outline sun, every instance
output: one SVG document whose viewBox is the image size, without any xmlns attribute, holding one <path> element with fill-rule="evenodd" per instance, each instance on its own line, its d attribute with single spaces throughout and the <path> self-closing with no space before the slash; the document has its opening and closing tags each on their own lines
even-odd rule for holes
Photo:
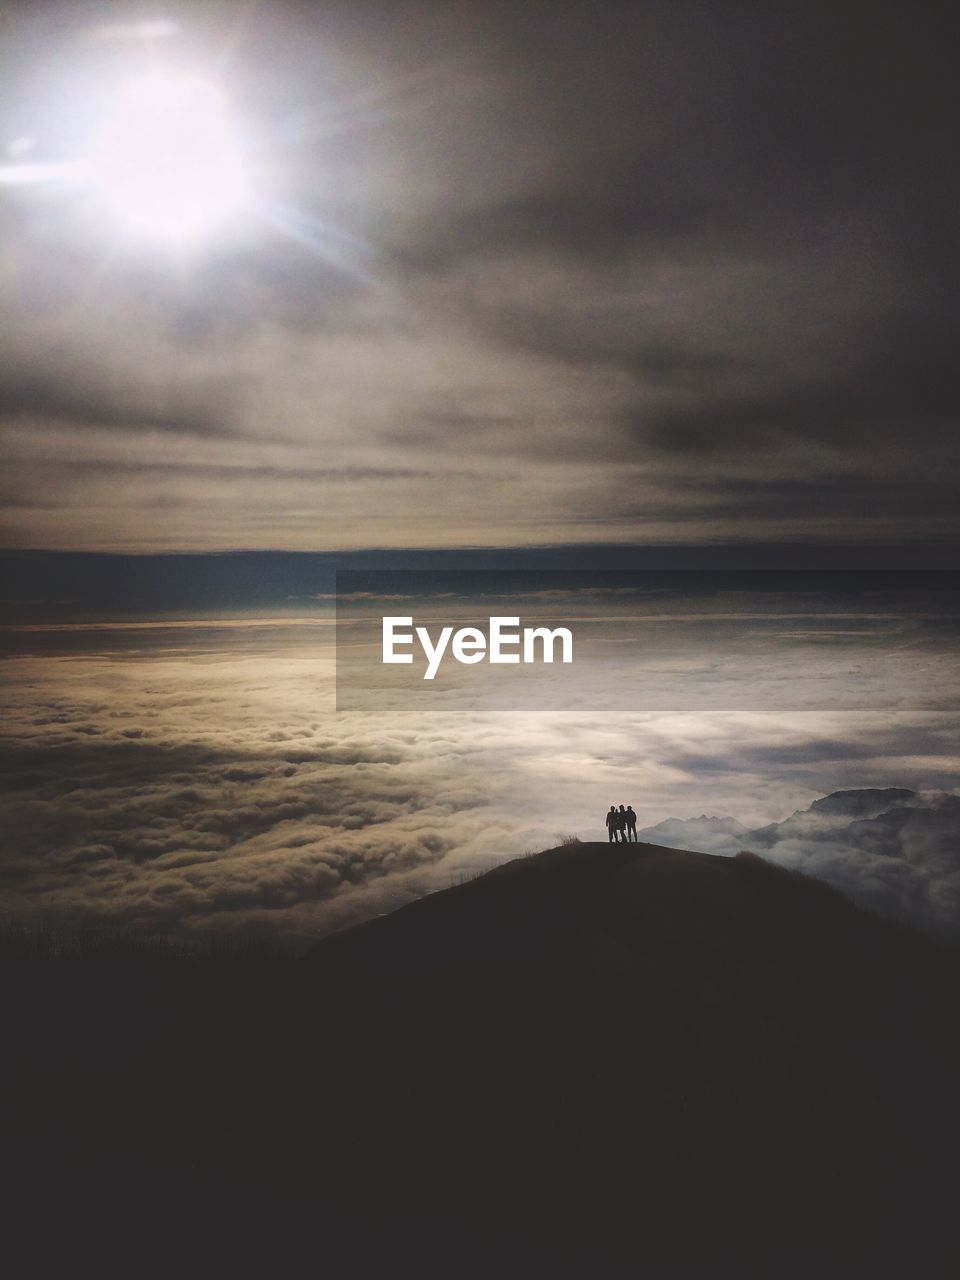
<svg viewBox="0 0 960 1280">
<path fill-rule="evenodd" d="M 208 68 L 228 68 L 230 59 L 201 52 L 198 61 L 165 61 L 151 48 L 132 60 L 124 56 L 122 68 L 113 57 L 102 66 L 83 64 L 44 105 L 40 114 L 45 127 L 14 137 L 0 153 L 0 196 L 11 187 L 11 199 L 36 202 L 64 238 L 96 253 L 101 270 L 127 263 L 160 264 L 180 272 L 226 253 L 258 251 L 275 237 L 286 238 L 358 280 L 371 280 L 372 248 L 290 197 L 298 185 L 298 156 L 289 143 L 301 135 L 301 128 L 265 118 L 257 102 L 244 95 L 243 82 L 231 86 L 241 107 Z M 142 41 L 160 38 L 151 23 L 110 37 Z"/>
<path fill-rule="evenodd" d="M 86 166 L 90 186 L 105 214 L 114 217 L 131 236 L 185 248 L 218 235 L 242 212 L 249 196 L 243 153 L 237 129 L 224 93 L 212 81 L 190 74 L 155 73 L 123 83 L 107 97 Z"/>
</svg>

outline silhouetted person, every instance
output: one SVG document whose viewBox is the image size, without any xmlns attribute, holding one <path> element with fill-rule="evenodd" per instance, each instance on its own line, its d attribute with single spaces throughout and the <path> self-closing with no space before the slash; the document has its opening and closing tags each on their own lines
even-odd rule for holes
<svg viewBox="0 0 960 1280">
<path fill-rule="evenodd" d="M 628 838 L 627 831 L 628 823 L 627 814 L 624 805 L 621 804 L 617 813 L 618 821 L 619 838 L 621 842 L 626 842 Z"/>
<path fill-rule="evenodd" d="M 637 842 L 637 816 L 632 805 L 628 805 L 626 811 L 626 823 L 628 840 Z"/>
<path fill-rule="evenodd" d="M 608 842 L 617 842 L 619 838 L 619 816 L 615 806 L 611 805 L 606 817 L 606 823 L 608 831 Z"/>
</svg>

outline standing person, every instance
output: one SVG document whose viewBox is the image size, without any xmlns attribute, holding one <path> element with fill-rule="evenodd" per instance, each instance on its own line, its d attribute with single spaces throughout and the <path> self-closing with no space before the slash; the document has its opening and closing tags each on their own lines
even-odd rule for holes
<svg viewBox="0 0 960 1280">
<path fill-rule="evenodd" d="M 637 841 L 637 816 L 632 806 L 628 805 L 626 811 L 626 820 L 628 840 L 635 842 Z"/>
<path fill-rule="evenodd" d="M 619 816 L 614 805 L 611 805 L 606 817 L 606 824 L 608 832 L 608 842 L 617 842 L 618 838 L 619 822 Z"/>
<path fill-rule="evenodd" d="M 617 815 L 619 836 L 620 842 L 627 842 L 628 837 L 627 832 L 627 816 L 625 808 L 621 803 Z"/>
</svg>

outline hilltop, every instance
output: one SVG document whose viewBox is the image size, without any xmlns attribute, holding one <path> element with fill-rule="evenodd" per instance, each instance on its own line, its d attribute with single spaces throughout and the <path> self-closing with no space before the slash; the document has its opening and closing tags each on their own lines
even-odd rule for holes
<svg viewBox="0 0 960 1280">
<path fill-rule="evenodd" d="M 847 949 L 889 937 L 878 923 L 855 909 L 840 893 L 820 881 L 790 873 L 745 851 L 731 859 L 644 843 L 623 845 L 577 841 L 503 864 L 467 884 L 431 894 L 396 911 L 322 941 L 309 957 L 314 964 L 350 966 L 356 974 L 374 969 L 390 982 L 399 973 L 416 974 L 432 983 L 455 971 L 459 980 L 522 964 L 524 974 L 636 975 L 656 956 L 661 963 L 694 951 L 709 955 L 714 967 L 734 957 L 770 962 L 788 955 L 805 966 L 820 964 L 827 942 Z M 818 946 L 809 945 L 815 930 Z"/>
<path fill-rule="evenodd" d="M 656 1276 L 728 1264 L 779 1274 L 879 1273 L 888 1262 L 914 1272 L 944 1246 L 952 1210 L 942 1164 L 954 1148 L 956 955 L 904 928 L 863 913 L 832 888 L 750 857 L 720 858 L 652 845 L 570 844 L 516 861 L 323 941 L 302 959 L 212 966 L 126 960 L 123 973 L 42 965 L 24 1009 L 44 1008 L 40 1027 L 21 1011 L 8 1095 L 24 1100 L 7 1145 L 12 1157 L 3 1190 L 21 1222 L 52 1213 L 72 1247 L 90 1247 L 89 1226 L 111 1205 L 110 1242 L 198 1259 L 233 1274 L 325 1265 L 335 1274 L 616 1275 L 650 1266 Z M 39 1229 L 31 1247 L 50 1245 Z"/>
</svg>

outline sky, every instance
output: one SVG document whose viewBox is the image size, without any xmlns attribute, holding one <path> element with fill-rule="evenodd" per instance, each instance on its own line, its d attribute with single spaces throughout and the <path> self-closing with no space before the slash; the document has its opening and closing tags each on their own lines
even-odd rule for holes
<svg viewBox="0 0 960 1280">
<path fill-rule="evenodd" d="M 8 546 L 117 552 L 509 546 L 566 543 L 955 542 L 956 390 L 952 371 L 957 302 L 950 271 L 957 210 L 954 71 L 944 5 L 698 4 L 379 4 L 167 5 L 158 35 L 140 40 L 122 5 L 10 4 L 4 17 L 0 137 L 10 172 L 77 161 L 98 110 L 146 58 L 208 76 L 222 89 L 247 156 L 252 207 L 175 255 L 130 236 L 106 207 L 67 182 L 0 182 L 0 299 L 6 323 L 0 363 L 5 541 Z"/>
<path fill-rule="evenodd" d="M 838 883 L 864 903 L 937 925 L 957 916 L 960 869 L 942 844 L 960 774 L 956 726 L 956 581 L 928 574 L 957 564 L 955 286 L 957 78 L 944 4 L 698 3 L 195 3 L 157 8 L 12 1 L 0 16 L 0 634 L 6 782 L 0 881 L 6 911 L 77 915 L 180 934 L 263 927 L 303 941 L 572 834 L 599 836 L 608 803 L 634 802 L 644 823 L 723 812 L 754 829 L 842 788 L 906 786 L 919 794 L 893 856 L 872 829 L 769 853 Z M 517 610 L 578 618 L 588 634 L 575 680 L 505 709 L 482 699 L 336 710 L 333 596 L 337 570 L 577 571 L 579 593 L 550 597 L 528 582 Z M 624 574 L 682 570 L 703 577 L 638 584 Z M 749 568 L 774 577 L 733 582 L 722 575 Z"/>
</svg>

